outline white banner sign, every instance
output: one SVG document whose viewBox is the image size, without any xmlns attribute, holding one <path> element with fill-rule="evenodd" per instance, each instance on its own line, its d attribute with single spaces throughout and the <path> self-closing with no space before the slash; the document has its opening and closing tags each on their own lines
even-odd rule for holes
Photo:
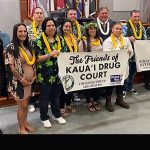
<svg viewBox="0 0 150 150">
<path fill-rule="evenodd" d="M 137 70 L 138 72 L 150 70 L 150 41 L 146 40 L 136 40 L 134 44 L 135 51 L 135 55 Z"/>
<path fill-rule="evenodd" d="M 68 53 L 61 53 L 58 58 L 59 73 L 65 92 L 68 92 L 80 90 L 99 87 L 108 86 L 123 85 L 126 73 L 128 61 L 128 55 L 126 50 L 123 50 L 119 51 L 115 51 L 96 53 L 88 52 Z"/>
</svg>

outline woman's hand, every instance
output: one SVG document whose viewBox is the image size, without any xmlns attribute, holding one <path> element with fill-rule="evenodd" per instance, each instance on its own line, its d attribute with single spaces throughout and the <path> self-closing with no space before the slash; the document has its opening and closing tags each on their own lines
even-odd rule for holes
<svg viewBox="0 0 150 150">
<path fill-rule="evenodd" d="M 37 76 L 33 76 L 32 80 L 28 83 L 31 84 L 35 81 L 36 77 Z"/>
<path fill-rule="evenodd" d="M 30 82 L 24 78 L 23 77 L 20 81 L 24 87 L 30 85 Z"/>
<path fill-rule="evenodd" d="M 132 37 L 128 37 L 131 42 L 134 42 L 136 40 L 134 36 L 130 36 Z"/>
<path fill-rule="evenodd" d="M 129 55 L 130 57 L 131 53 L 131 50 L 127 50 L 127 52 Z"/>
<path fill-rule="evenodd" d="M 51 57 L 55 57 L 59 56 L 60 52 L 57 50 L 53 50 L 50 54 Z"/>
</svg>

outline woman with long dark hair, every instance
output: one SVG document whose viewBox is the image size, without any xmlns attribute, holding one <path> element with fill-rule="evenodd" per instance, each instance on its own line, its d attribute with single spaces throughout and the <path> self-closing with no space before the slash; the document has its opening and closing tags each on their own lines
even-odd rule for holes
<svg viewBox="0 0 150 150">
<path fill-rule="evenodd" d="M 94 22 L 90 22 L 85 25 L 86 36 L 82 37 L 81 41 L 79 43 L 79 52 L 102 52 L 102 40 L 99 35 L 98 32 L 98 24 Z M 97 101 L 99 97 L 103 90 L 103 88 L 94 88 L 92 89 L 88 89 L 83 91 L 84 94 L 87 101 L 87 107 L 90 112 L 93 112 L 100 111 L 101 108 L 100 107 Z"/>
<path fill-rule="evenodd" d="M 23 23 L 19 23 L 15 25 L 14 24 L 12 42 L 7 46 L 6 50 L 5 59 L 6 71 L 8 82 L 8 90 L 17 102 L 18 106 L 17 116 L 19 125 L 19 131 L 18 129 L 19 134 L 27 134 L 30 132 L 34 132 L 36 128 L 34 128 L 27 123 L 28 103 L 29 98 L 32 94 L 33 89 L 32 86 L 34 81 L 36 77 L 35 66 L 34 67 L 35 59 L 35 55 L 34 51 L 32 51 L 29 45 L 28 36 L 26 27 Z"/>
</svg>

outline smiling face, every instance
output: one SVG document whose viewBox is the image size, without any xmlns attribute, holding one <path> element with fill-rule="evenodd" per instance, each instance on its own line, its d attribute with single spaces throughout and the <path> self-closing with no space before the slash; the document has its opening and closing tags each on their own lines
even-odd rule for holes
<svg viewBox="0 0 150 150">
<path fill-rule="evenodd" d="M 93 26 L 91 26 L 88 28 L 88 32 L 90 36 L 94 37 L 96 34 L 96 28 Z"/>
<path fill-rule="evenodd" d="M 70 34 L 72 30 L 72 27 L 70 22 L 65 22 L 63 26 L 63 31 L 65 35 L 68 34 Z"/>
<path fill-rule="evenodd" d="M 53 21 L 51 20 L 49 20 L 46 25 L 46 30 L 45 31 L 48 36 L 53 36 L 54 35 L 56 31 L 56 27 Z"/>
<path fill-rule="evenodd" d="M 34 11 L 33 18 L 34 18 L 36 22 L 42 22 L 44 17 L 44 14 L 42 9 L 40 8 L 36 8 Z"/>
<path fill-rule="evenodd" d="M 103 9 L 98 13 L 98 17 L 100 21 L 105 22 L 106 22 L 106 21 L 108 18 L 108 10 L 105 8 Z"/>
<path fill-rule="evenodd" d="M 19 40 L 23 42 L 24 41 L 26 40 L 27 36 L 27 31 L 25 27 L 26 26 L 21 25 L 19 27 L 18 25 L 17 32 L 17 36 Z"/>
<path fill-rule="evenodd" d="M 120 24 L 115 24 L 112 29 L 112 31 L 113 35 L 117 38 L 119 38 L 122 33 L 122 25 Z"/>
<path fill-rule="evenodd" d="M 130 19 L 134 25 L 137 25 L 140 20 L 140 13 L 138 12 L 133 12 L 130 18 Z"/>
<path fill-rule="evenodd" d="M 77 13 L 76 10 L 69 10 L 67 14 L 67 18 L 71 21 L 74 22 L 75 21 L 77 17 Z"/>
</svg>

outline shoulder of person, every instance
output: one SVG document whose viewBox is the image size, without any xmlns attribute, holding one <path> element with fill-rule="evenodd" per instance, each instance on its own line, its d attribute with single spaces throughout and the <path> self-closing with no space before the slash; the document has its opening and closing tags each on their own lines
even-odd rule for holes
<svg viewBox="0 0 150 150">
<path fill-rule="evenodd" d="M 91 21 L 93 23 L 97 23 L 97 18 Z"/>
<path fill-rule="evenodd" d="M 103 44 L 109 42 L 113 42 L 111 40 L 111 36 L 110 36 L 104 40 Z"/>
<path fill-rule="evenodd" d="M 11 53 L 14 51 L 14 45 L 15 44 L 12 43 L 8 44 L 6 48 L 6 52 Z"/>
<path fill-rule="evenodd" d="M 124 37 L 123 35 L 123 39 L 127 41 L 130 41 L 128 37 Z"/>
<path fill-rule="evenodd" d="M 26 26 L 27 30 L 28 31 L 32 29 L 32 25 L 28 25 Z"/>
<path fill-rule="evenodd" d="M 110 24 L 110 25 L 114 25 L 116 22 L 117 24 L 117 22 L 109 18 L 108 20 Z"/>
</svg>

